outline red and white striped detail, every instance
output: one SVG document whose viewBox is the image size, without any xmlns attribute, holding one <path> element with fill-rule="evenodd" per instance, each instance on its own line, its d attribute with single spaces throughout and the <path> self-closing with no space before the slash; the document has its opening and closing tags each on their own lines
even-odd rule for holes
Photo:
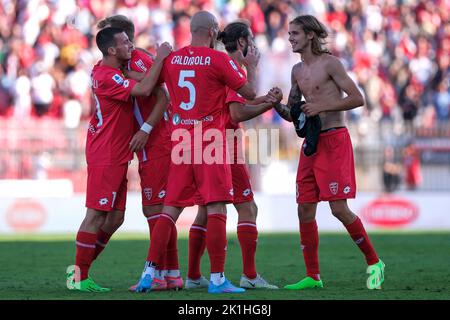
<svg viewBox="0 0 450 320">
<path fill-rule="evenodd" d="M 166 218 L 170 220 L 171 222 L 175 224 L 175 222 L 171 216 L 167 214 L 163 213 L 158 216 L 161 218 Z"/>
<path fill-rule="evenodd" d="M 257 227 L 256 223 L 245 222 L 243 223 L 238 223 L 237 227 L 244 226 L 256 227 L 255 228 Z"/>
<path fill-rule="evenodd" d="M 200 230 L 206 232 L 207 230 L 206 228 L 198 225 L 193 225 L 189 228 L 192 229 Z"/>
<path fill-rule="evenodd" d="M 152 215 L 148 217 L 147 216 L 147 220 L 149 220 L 158 219 L 160 216 L 160 214 L 155 214 L 157 215 Z"/>
<path fill-rule="evenodd" d="M 95 249 L 96 246 L 92 244 L 87 244 L 77 241 L 76 240 L 76 245 L 82 247 L 87 248 L 91 248 Z"/>
</svg>

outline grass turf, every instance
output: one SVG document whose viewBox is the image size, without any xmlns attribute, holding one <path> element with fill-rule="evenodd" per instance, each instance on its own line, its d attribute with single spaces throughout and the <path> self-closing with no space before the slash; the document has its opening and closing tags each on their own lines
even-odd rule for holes
<svg viewBox="0 0 450 320">
<path fill-rule="evenodd" d="M 371 239 L 378 253 L 386 264 L 386 279 L 382 290 L 367 290 L 366 285 L 367 276 L 365 260 L 359 250 L 346 234 L 320 234 L 320 246 L 319 250 L 322 278 L 326 288 L 303 291 L 276 290 L 248 291 L 244 294 L 226 295 L 226 299 L 293 300 L 326 299 L 371 300 L 450 299 L 450 279 L 448 269 L 450 259 L 450 233 L 371 233 Z M 182 300 L 224 299 L 224 295 L 210 295 L 204 290 L 169 292 L 153 292 L 146 294 L 135 294 L 127 292 L 127 288 L 138 280 L 147 251 L 148 245 L 145 235 L 118 234 L 113 237 L 107 248 L 93 265 L 90 275 L 99 284 L 114 289 L 109 293 L 100 294 L 75 292 L 67 290 L 65 282 L 65 268 L 74 263 L 75 254 L 74 235 L 50 236 L 0 236 L 0 299 L 17 300 L 34 299 L 83 300 L 106 299 L 120 299 L 143 300 L 173 299 Z M 268 281 L 282 287 L 286 284 L 297 282 L 305 273 L 303 259 L 300 251 L 298 234 L 262 234 L 258 237 L 257 270 Z M 229 234 L 226 267 L 226 275 L 234 284 L 238 286 L 241 272 L 241 260 L 239 243 L 234 235 Z M 185 234 L 181 234 L 179 240 L 179 257 L 182 276 L 185 277 L 187 266 L 187 239 Z M 206 252 L 202 261 L 202 273 L 208 277 L 209 263 Z"/>
</svg>

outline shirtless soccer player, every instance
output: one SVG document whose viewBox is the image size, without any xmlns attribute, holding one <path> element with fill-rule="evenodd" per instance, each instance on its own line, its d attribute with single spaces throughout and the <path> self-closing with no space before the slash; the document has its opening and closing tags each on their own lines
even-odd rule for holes
<svg viewBox="0 0 450 320">
<path fill-rule="evenodd" d="M 355 197 L 356 191 L 353 151 L 349 134 L 344 123 L 344 111 L 362 106 L 365 101 L 354 83 L 349 77 L 340 61 L 323 48 L 323 43 L 328 35 L 324 26 L 314 16 L 304 15 L 295 18 L 289 25 L 289 39 L 293 51 L 301 54 L 301 61 L 293 67 L 291 77 L 292 85 L 287 105 L 278 104 L 275 108 L 284 119 L 291 121 L 290 108 L 295 101 L 300 101 L 303 95 L 306 103 L 301 107 L 307 118 L 319 114 L 323 128 L 320 134 L 316 153 L 307 157 L 301 152 L 297 176 L 297 192 L 298 214 L 300 225 L 301 245 L 306 268 L 307 277 L 294 284 L 285 286 L 286 289 L 296 290 L 324 286 L 320 277 L 318 254 L 318 230 L 315 218 L 318 201 L 328 201 L 332 214 L 341 221 L 364 255 L 368 266 L 367 271 L 370 275 L 367 284 L 369 289 L 380 288 L 384 278 L 384 263 L 378 258 L 361 221 L 347 206 L 347 199 Z"/>
</svg>

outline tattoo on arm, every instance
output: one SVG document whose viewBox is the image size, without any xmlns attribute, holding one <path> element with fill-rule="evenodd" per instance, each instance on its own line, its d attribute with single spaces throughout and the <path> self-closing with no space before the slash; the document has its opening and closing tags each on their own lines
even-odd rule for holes
<svg viewBox="0 0 450 320">
<path fill-rule="evenodd" d="M 275 109 L 280 116 L 284 119 L 288 121 L 292 121 L 290 114 L 290 109 L 293 103 L 297 101 L 301 101 L 302 95 L 300 90 L 298 86 L 294 81 L 292 85 L 288 99 L 288 101 L 287 105 L 286 105 L 279 103 L 279 104 L 275 106 Z"/>
<path fill-rule="evenodd" d="M 279 103 L 274 107 L 277 112 L 280 116 L 281 117 L 287 121 L 292 121 L 290 114 L 290 109 L 288 106 L 281 103 Z"/>
</svg>

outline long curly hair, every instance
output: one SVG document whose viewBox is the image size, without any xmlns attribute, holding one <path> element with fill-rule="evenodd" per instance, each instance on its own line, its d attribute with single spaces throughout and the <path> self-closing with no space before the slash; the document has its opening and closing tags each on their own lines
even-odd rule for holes
<svg viewBox="0 0 450 320">
<path fill-rule="evenodd" d="M 301 15 L 292 20 L 289 24 L 295 24 L 301 26 L 305 34 L 313 34 L 312 42 L 311 47 L 313 54 L 320 55 L 324 53 L 331 54 L 331 52 L 325 47 L 326 43 L 326 39 L 328 36 L 328 32 L 326 28 L 322 23 L 318 21 L 318 19 L 311 15 Z"/>
</svg>

